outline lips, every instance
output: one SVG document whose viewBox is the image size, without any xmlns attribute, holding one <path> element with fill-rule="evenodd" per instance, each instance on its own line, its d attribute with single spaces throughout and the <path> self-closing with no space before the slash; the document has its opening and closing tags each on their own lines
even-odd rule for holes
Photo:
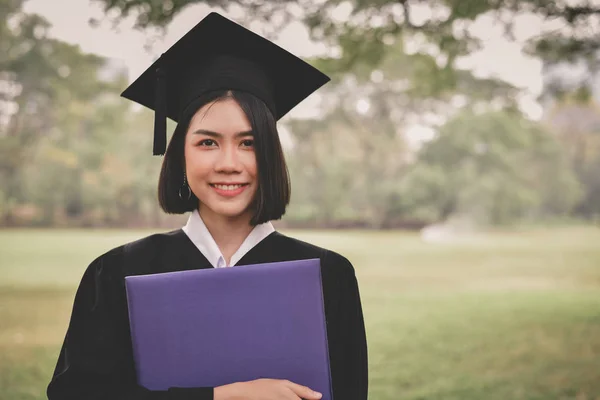
<svg viewBox="0 0 600 400">
<path fill-rule="evenodd" d="M 218 183 L 220 184 L 211 184 L 209 185 L 220 190 L 229 191 L 234 191 L 243 187 L 247 185 L 248 184 L 222 184 Z"/>
<path fill-rule="evenodd" d="M 238 184 L 236 183 L 232 184 L 221 183 L 209 184 L 214 189 L 216 193 L 224 197 L 233 197 L 238 195 L 242 193 L 249 186 L 246 183 L 242 184 Z"/>
</svg>

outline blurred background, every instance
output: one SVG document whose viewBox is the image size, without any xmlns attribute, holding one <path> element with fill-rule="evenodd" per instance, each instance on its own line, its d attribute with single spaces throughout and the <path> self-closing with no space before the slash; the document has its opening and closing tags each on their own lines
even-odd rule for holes
<svg viewBox="0 0 600 400">
<path fill-rule="evenodd" d="M 210 11 L 218 11 L 302 57 L 331 76 L 332 81 L 281 120 L 279 126 L 292 180 L 292 204 L 277 228 L 283 232 L 342 253 L 354 263 L 361 288 L 369 346 L 370 399 L 600 399 L 600 0 L 265 0 L 0 0 L 0 400 L 43 399 L 67 327 L 75 291 L 85 267 L 97 256 L 114 247 L 149 234 L 181 227 L 188 216 L 167 216 L 157 207 L 156 190 L 161 158 L 151 156 L 153 113 L 119 97 L 120 92 Z"/>
</svg>

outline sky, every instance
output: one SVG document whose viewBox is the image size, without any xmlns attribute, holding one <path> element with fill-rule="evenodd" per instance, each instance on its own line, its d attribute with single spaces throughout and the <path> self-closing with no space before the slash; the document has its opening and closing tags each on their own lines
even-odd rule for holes
<svg viewBox="0 0 600 400">
<path fill-rule="evenodd" d="M 103 14 L 100 6 L 88 0 L 28 0 L 25 4 L 25 11 L 40 14 L 52 24 L 50 35 L 63 41 L 79 45 L 83 51 L 98 54 L 122 62 L 128 69 L 130 82 L 134 80 L 152 63 L 154 59 L 174 43 L 212 10 L 204 5 L 189 6 L 170 23 L 164 36 L 158 37 L 154 34 L 133 29 L 133 19 L 124 20 L 116 29 L 106 20 L 96 27 L 89 26 L 90 18 L 102 18 Z M 538 32 L 542 23 L 531 16 L 522 16 L 515 20 L 517 42 L 510 42 L 502 37 L 502 30 L 500 26 L 495 26 L 491 18 L 481 18 L 472 26 L 472 32 L 484 39 L 484 46 L 482 50 L 459 62 L 459 66 L 471 69 L 480 77 L 497 77 L 505 80 L 522 89 L 518 101 L 524 113 L 532 119 L 540 119 L 543 111 L 535 99 L 542 90 L 542 64 L 537 60 L 522 54 L 520 43 Z M 274 42 L 298 56 L 309 56 L 326 51 L 325 47 L 311 42 L 306 28 L 299 22 L 294 22 L 285 29 Z M 312 114 L 318 107 L 318 96 L 311 96 L 289 114 L 292 118 Z M 414 134 L 427 136 L 432 132 L 422 127 L 414 127 Z M 427 18 L 427 10 L 416 10 L 413 14 L 413 18 Z M 348 12 L 341 7 L 336 13 L 335 17 L 343 19 Z M 145 47 L 151 38 L 155 39 L 150 50 Z M 234 20 L 236 15 L 227 15 Z M 249 27 L 256 31 L 259 27 Z"/>
</svg>

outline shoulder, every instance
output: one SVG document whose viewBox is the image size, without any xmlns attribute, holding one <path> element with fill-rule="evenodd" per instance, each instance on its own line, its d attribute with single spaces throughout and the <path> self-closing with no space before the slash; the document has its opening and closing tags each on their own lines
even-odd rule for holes
<svg viewBox="0 0 600 400">
<path fill-rule="evenodd" d="M 126 257 L 132 257 L 136 259 L 145 258 L 153 258 L 162 253 L 176 242 L 181 241 L 181 238 L 185 236 L 185 234 L 180 228 L 169 232 L 157 233 L 148 236 L 125 244 L 120 247 Z"/>
<path fill-rule="evenodd" d="M 94 259 L 88 268 L 87 274 L 94 273 L 97 275 L 101 273 L 124 276 L 133 273 L 128 270 L 137 266 L 148 265 L 154 260 L 161 257 L 162 254 L 175 243 L 181 239 L 181 235 L 186 235 L 180 229 L 173 231 L 153 234 L 121 245 L 106 252 Z"/>
<path fill-rule="evenodd" d="M 315 245 L 308 242 L 287 236 L 277 231 L 273 238 L 273 245 L 297 259 L 304 258 L 319 258 L 324 269 L 333 270 L 341 273 L 354 275 L 355 271 L 351 262 L 344 256 L 332 250 Z"/>
</svg>

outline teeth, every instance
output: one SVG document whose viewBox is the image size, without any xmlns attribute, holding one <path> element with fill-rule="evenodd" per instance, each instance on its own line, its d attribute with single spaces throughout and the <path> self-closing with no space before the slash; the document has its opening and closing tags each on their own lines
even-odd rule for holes
<svg viewBox="0 0 600 400">
<path fill-rule="evenodd" d="M 239 184 L 237 185 L 223 185 L 215 184 L 213 186 L 221 190 L 235 190 L 240 188 L 244 185 Z"/>
</svg>

